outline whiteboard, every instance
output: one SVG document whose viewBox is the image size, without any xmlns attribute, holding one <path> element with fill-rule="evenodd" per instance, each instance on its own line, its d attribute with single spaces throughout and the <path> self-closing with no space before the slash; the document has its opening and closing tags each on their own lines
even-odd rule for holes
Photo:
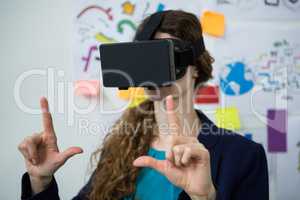
<svg viewBox="0 0 300 200">
<path fill-rule="evenodd" d="M 197 0 L 186 1 L 176 0 L 147 1 L 127 0 L 108 1 L 104 0 L 79 0 L 73 2 L 73 44 L 74 48 L 73 59 L 74 80 L 85 79 L 95 79 L 100 80 L 101 74 L 98 47 L 101 43 L 131 41 L 135 32 L 136 28 L 143 18 L 154 12 L 169 9 L 181 9 L 193 13 L 199 17 L 206 10 L 213 10 L 224 14 L 226 18 L 226 29 L 224 37 L 216 38 L 205 35 L 206 47 L 215 59 L 212 84 L 227 86 L 221 92 L 220 103 L 213 105 L 199 105 L 195 106 L 210 114 L 218 107 L 234 106 L 238 108 L 241 115 L 242 129 L 237 132 L 241 134 L 251 133 L 254 141 L 263 144 L 266 150 L 269 164 L 271 199 L 299 199 L 300 195 L 295 188 L 300 188 L 298 165 L 300 161 L 299 154 L 299 147 L 295 146 L 300 139 L 298 132 L 299 128 L 300 104 L 300 41 L 298 37 L 300 33 L 300 1 L 290 0 Z M 268 142 L 267 137 L 266 117 L 268 109 L 284 109 L 288 111 L 288 129 L 287 133 L 288 149 L 285 153 L 267 153 Z M 236 75 L 244 77 L 237 82 L 227 77 L 235 67 L 243 69 Z M 108 98 L 113 100 L 117 96 L 112 96 Z M 287 180 L 293 187 L 286 185 Z"/>
</svg>

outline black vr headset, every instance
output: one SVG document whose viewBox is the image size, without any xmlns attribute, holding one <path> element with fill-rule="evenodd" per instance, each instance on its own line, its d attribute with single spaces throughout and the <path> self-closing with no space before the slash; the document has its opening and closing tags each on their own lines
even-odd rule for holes
<svg viewBox="0 0 300 200">
<path fill-rule="evenodd" d="M 134 42 L 130 42 L 106 44 L 101 44 L 99 48 L 102 72 L 102 78 L 104 87 L 117 87 L 120 89 L 126 89 L 129 87 L 145 87 L 149 89 L 152 89 L 163 86 L 168 86 L 173 82 L 183 77 L 189 64 L 190 65 L 194 65 L 197 59 L 205 50 L 204 42 L 202 37 L 193 43 L 176 39 L 153 39 L 155 33 L 159 28 L 164 17 L 164 13 L 169 11 L 163 11 L 151 15 L 149 19 L 141 31 L 136 34 Z"/>
</svg>

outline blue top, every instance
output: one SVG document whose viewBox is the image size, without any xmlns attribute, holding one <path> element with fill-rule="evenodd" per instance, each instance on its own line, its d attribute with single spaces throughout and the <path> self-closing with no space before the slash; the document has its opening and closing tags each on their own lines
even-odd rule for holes
<svg viewBox="0 0 300 200">
<path fill-rule="evenodd" d="M 136 191 L 134 195 L 133 196 L 124 198 L 124 200 L 155 200 L 159 199 L 168 200 L 177 200 L 179 196 L 179 195 L 182 191 L 182 189 L 174 185 L 164 176 L 155 170 L 151 168 L 145 167 L 147 168 L 142 168 L 138 176 L 136 184 Z M 150 148 L 148 152 L 148 156 L 150 156 L 159 160 L 165 160 L 165 151 L 155 150 L 157 149 L 151 148 Z"/>
</svg>

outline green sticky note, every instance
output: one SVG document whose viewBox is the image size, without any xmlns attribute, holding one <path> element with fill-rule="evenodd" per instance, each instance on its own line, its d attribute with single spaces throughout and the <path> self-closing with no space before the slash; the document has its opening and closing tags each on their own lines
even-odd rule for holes
<svg viewBox="0 0 300 200">
<path fill-rule="evenodd" d="M 239 130 L 241 127 L 239 112 L 239 110 L 235 107 L 227 107 L 225 108 L 217 108 L 215 114 L 216 119 L 216 123 L 218 127 L 227 129 L 232 130 Z"/>
</svg>

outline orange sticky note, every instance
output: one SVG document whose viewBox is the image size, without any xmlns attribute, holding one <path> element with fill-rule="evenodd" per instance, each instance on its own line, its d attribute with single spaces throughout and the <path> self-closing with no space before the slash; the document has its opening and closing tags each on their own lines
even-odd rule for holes
<svg viewBox="0 0 300 200">
<path fill-rule="evenodd" d="M 224 36 L 225 32 L 225 16 L 221 13 L 216 12 L 212 11 L 205 11 L 202 16 L 200 21 L 201 21 L 202 28 L 204 33 L 217 37 L 221 37 Z"/>
<path fill-rule="evenodd" d="M 130 95 L 129 90 L 118 90 L 117 96 L 121 99 L 125 100 L 129 100 L 130 99 Z"/>
<path fill-rule="evenodd" d="M 98 80 L 79 80 L 75 82 L 75 88 L 74 86 L 75 94 L 78 96 L 88 96 L 86 97 L 98 96 L 100 93 L 100 81 Z"/>
<path fill-rule="evenodd" d="M 132 98 L 137 98 L 135 97 L 142 98 L 145 96 L 144 88 L 132 87 L 131 87 L 127 90 L 118 90 L 118 97 L 124 100 L 130 100 Z"/>
</svg>

